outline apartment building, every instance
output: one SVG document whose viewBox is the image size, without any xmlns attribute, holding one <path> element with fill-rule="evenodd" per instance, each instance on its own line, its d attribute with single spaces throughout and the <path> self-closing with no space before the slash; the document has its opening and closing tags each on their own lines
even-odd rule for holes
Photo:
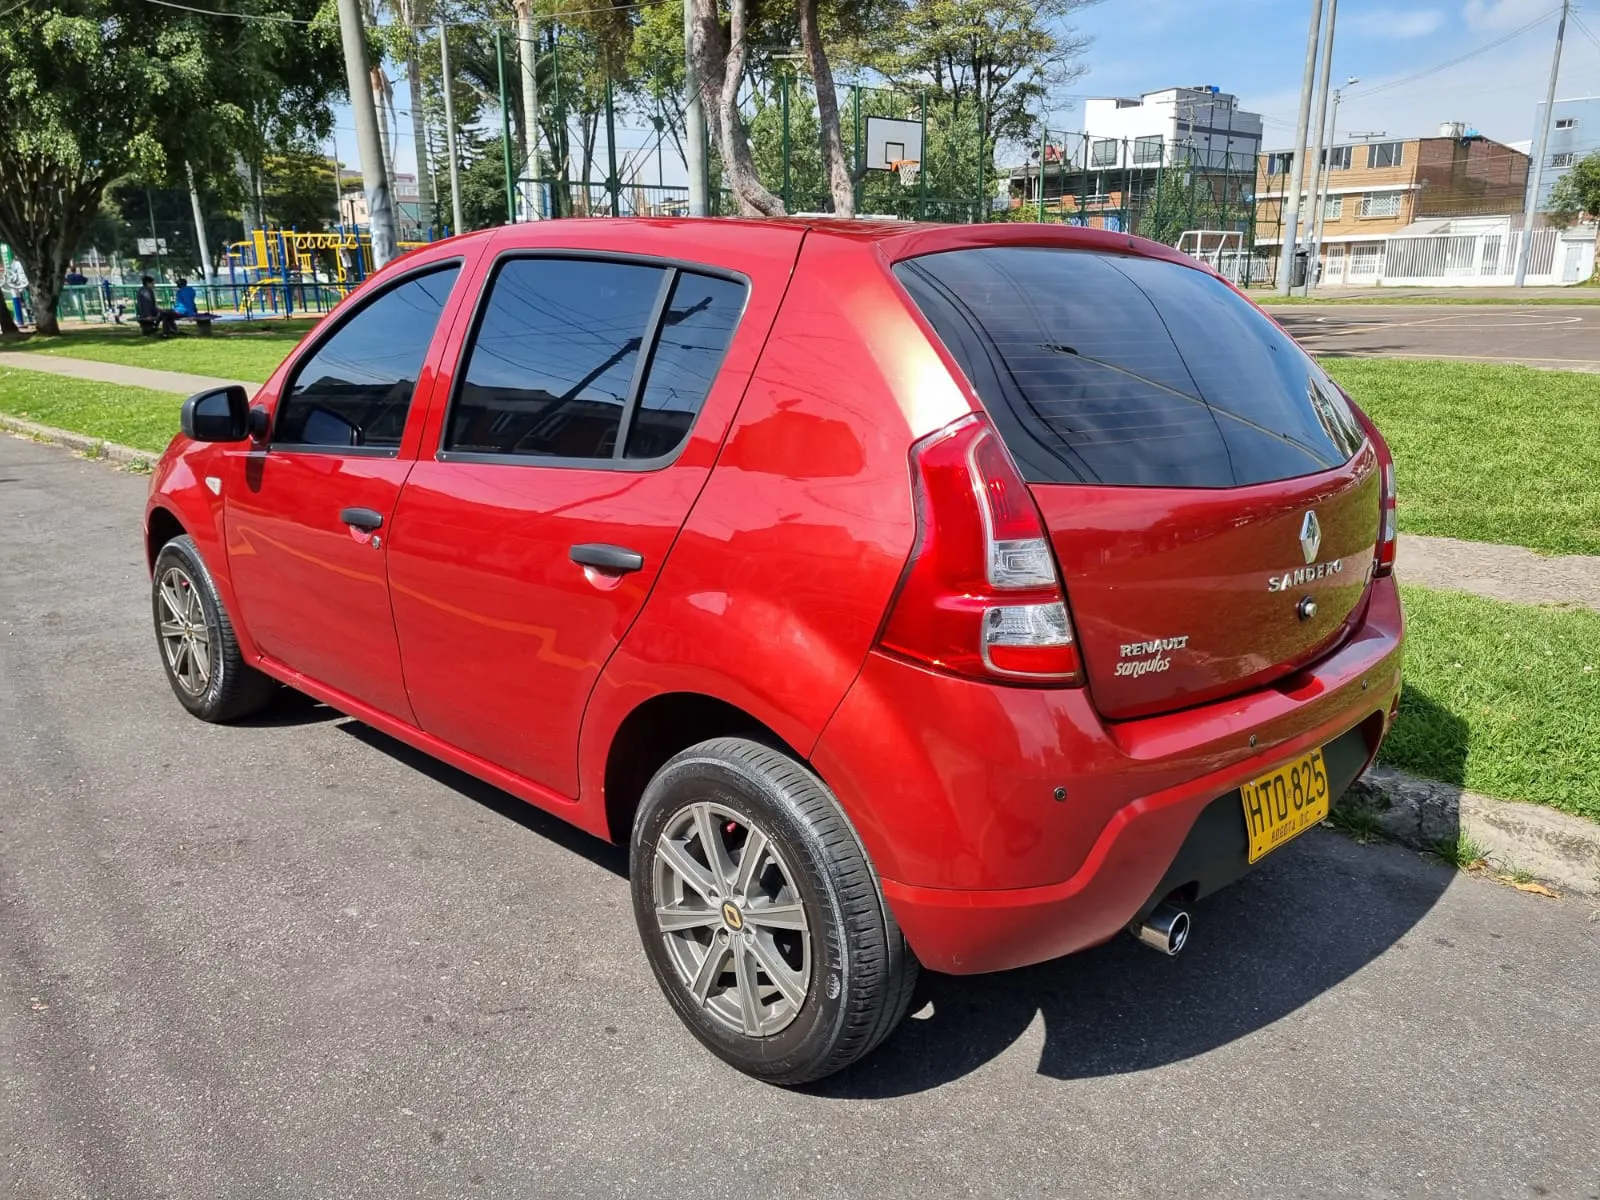
<svg viewBox="0 0 1600 1200">
<path fill-rule="evenodd" d="M 1600 148 L 1600 96 L 1556 99 L 1553 109 L 1553 117 L 1540 184 L 1539 205 L 1540 210 L 1548 208 L 1551 191 L 1559 178 L 1567 173 L 1577 161 Z M 1545 103 L 1540 102 L 1536 107 L 1531 144 L 1535 144 L 1544 118 Z"/>
<path fill-rule="evenodd" d="M 1364 284 L 1377 282 L 1382 276 L 1385 244 L 1390 237 L 1423 220 L 1518 213 L 1524 201 L 1529 163 L 1528 154 L 1484 137 L 1460 123 L 1446 123 L 1434 137 L 1337 143 L 1325 152 L 1330 182 L 1325 208 L 1321 278 L 1324 283 Z M 1283 239 L 1283 208 L 1292 171 L 1292 151 L 1263 154 L 1258 166 L 1255 245 L 1275 264 Z M 1302 192 L 1301 222 L 1312 216 L 1311 205 Z"/>
<path fill-rule="evenodd" d="M 1009 196 L 1012 207 L 1038 204 L 1041 185 L 1047 210 L 1084 216 L 1093 226 L 1142 233 L 1141 216 L 1150 213 L 1174 186 L 1174 168 L 1186 179 L 1204 179 L 1218 206 L 1244 217 L 1263 130 L 1262 116 L 1239 107 L 1237 97 L 1211 85 L 1173 87 L 1129 97 L 1096 97 L 1084 101 L 1082 131 L 1050 131 L 1045 145 L 1030 152 L 1030 160 L 1009 170 Z"/>
</svg>

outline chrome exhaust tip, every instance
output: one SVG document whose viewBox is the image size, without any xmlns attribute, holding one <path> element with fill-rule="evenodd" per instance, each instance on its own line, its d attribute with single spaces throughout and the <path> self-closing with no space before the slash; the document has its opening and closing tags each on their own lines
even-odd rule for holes
<svg viewBox="0 0 1600 1200">
<path fill-rule="evenodd" d="M 1175 956 L 1185 947 L 1192 923 L 1189 914 L 1184 910 L 1168 904 L 1160 904 L 1142 922 L 1129 927 L 1129 931 L 1138 941 L 1168 956 Z"/>
</svg>

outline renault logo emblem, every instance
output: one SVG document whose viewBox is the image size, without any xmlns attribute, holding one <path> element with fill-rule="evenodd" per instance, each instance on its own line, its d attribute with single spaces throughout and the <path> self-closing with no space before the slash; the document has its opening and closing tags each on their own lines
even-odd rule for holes
<svg viewBox="0 0 1600 1200">
<path fill-rule="evenodd" d="M 722 907 L 722 915 L 727 927 L 736 932 L 742 930 L 744 923 L 741 913 L 737 905 L 730 901 L 724 903 Z"/>
<path fill-rule="evenodd" d="M 1320 548 L 1321 536 L 1320 524 L 1314 511 L 1307 511 L 1304 517 L 1299 537 L 1306 564 L 1312 564 L 1316 559 Z"/>
</svg>

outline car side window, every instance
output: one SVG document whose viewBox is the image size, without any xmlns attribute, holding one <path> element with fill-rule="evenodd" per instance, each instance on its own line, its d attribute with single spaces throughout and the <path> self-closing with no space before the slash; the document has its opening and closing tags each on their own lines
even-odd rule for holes
<svg viewBox="0 0 1600 1200">
<path fill-rule="evenodd" d="M 441 449 L 450 457 L 484 455 L 577 463 L 660 459 L 684 441 L 713 381 L 743 306 L 744 284 L 652 264 L 563 257 L 519 257 L 502 262 L 494 274 L 467 353 Z"/>
<path fill-rule="evenodd" d="M 664 315 L 639 404 L 630 426 L 625 452 L 628 459 L 652 459 L 671 453 L 685 439 L 712 386 L 740 316 L 745 299 L 745 285 L 730 280 L 685 272 L 678 275 Z"/>
<path fill-rule="evenodd" d="M 456 263 L 407 279 L 377 296 L 345 321 L 309 358 L 298 366 L 285 389 L 275 422 L 273 441 L 276 445 L 398 449 L 417 380 L 445 303 L 460 270 Z"/>
</svg>

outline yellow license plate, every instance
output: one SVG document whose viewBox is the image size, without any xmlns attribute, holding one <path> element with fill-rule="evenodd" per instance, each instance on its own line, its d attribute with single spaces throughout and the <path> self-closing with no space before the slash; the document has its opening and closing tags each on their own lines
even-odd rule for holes
<svg viewBox="0 0 1600 1200">
<path fill-rule="evenodd" d="M 1329 815 L 1330 793 L 1322 750 L 1318 748 L 1242 786 L 1243 809 L 1249 838 L 1248 862 L 1253 863 Z"/>
</svg>

